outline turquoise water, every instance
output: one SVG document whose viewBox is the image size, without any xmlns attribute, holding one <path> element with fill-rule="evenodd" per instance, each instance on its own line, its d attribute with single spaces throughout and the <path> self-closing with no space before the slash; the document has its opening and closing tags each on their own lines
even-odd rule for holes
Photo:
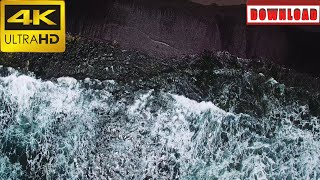
<svg viewBox="0 0 320 180">
<path fill-rule="evenodd" d="M 298 118 L 307 107 L 301 106 L 301 111 L 297 112 L 293 109 L 273 109 L 280 114 L 276 119 L 272 115 L 257 119 L 245 114 L 234 114 L 226 112 L 210 102 L 197 102 L 188 98 L 166 92 L 157 92 L 153 90 L 136 92 L 120 98 L 114 95 L 120 85 L 113 81 L 101 81 L 88 79 L 80 81 L 67 77 L 63 77 L 53 81 L 43 81 L 31 75 L 24 75 L 12 69 L 1 68 L 1 71 L 7 71 L 0 78 L 0 179 L 320 179 L 320 151 L 319 132 L 315 129 L 319 128 L 319 119 L 311 117 L 314 129 L 303 129 L 293 124 L 289 117 Z"/>
</svg>

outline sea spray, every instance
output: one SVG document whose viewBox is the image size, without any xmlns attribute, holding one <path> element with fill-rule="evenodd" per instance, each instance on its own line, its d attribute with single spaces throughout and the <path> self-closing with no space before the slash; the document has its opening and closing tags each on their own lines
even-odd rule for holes
<svg viewBox="0 0 320 180">
<path fill-rule="evenodd" d="M 54 179 L 187 179 L 318 179 L 320 171 L 320 150 L 319 133 L 316 129 L 319 125 L 319 118 L 310 116 L 310 120 L 313 124 L 314 129 L 300 127 L 291 122 L 290 117 L 298 118 L 301 113 L 289 107 L 280 109 L 272 106 L 279 116 L 276 120 L 271 113 L 261 118 L 257 118 L 246 114 L 235 114 L 224 111 L 210 102 L 198 102 L 182 96 L 163 91 L 149 90 L 140 90 L 121 96 L 116 95 L 117 88 L 127 89 L 113 81 L 102 81 L 88 79 L 81 81 L 67 77 L 63 77 L 50 81 L 39 80 L 32 75 L 22 74 L 15 70 L 2 68 L 1 71 L 6 71 L 0 79 L 0 177 L 4 179 L 39 179 L 43 178 Z M 301 108 L 302 113 L 308 108 Z"/>
</svg>

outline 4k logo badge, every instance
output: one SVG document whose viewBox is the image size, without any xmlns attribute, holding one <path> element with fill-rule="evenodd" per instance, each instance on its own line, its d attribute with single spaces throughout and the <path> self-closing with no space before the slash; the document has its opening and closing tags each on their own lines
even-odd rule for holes
<svg viewBox="0 0 320 180">
<path fill-rule="evenodd" d="M 32 1 L 15 1 L 5 0 L 1 2 L 1 51 L 4 52 L 65 52 L 66 37 L 65 26 L 65 5 L 64 1 L 50 1 L 52 0 L 42 1 L 38 0 Z"/>
</svg>

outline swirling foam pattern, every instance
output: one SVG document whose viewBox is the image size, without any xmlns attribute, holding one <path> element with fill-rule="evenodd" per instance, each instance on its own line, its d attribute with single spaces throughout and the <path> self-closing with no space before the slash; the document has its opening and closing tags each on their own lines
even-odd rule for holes
<svg viewBox="0 0 320 180">
<path fill-rule="evenodd" d="M 293 125 L 289 119 L 289 115 L 281 117 L 279 121 L 270 121 L 269 116 L 258 120 L 245 114 L 231 114 L 220 109 L 210 102 L 197 102 L 184 97 L 164 92 L 146 91 L 137 92 L 127 97 L 116 98 L 111 90 L 120 85 L 113 81 L 106 81 L 102 82 L 88 79 L 81 81 L 66 77 L 60 78 L 55 81 L 43 81 L 30 75 L 24 75 L 10 68 L 0 79 L 0 179 L 309 179 L 318 179 L 320 171 L 320 150 L 319 133 L 315 130 L 302 129 Z M 318 127 L 318 118 L 312 117 L 315 127 Z M 290 112 L 281 112 L 292 116 L 296 116 Z M 96 88 L 95 84 L 104 88 Z"/>
</svg>

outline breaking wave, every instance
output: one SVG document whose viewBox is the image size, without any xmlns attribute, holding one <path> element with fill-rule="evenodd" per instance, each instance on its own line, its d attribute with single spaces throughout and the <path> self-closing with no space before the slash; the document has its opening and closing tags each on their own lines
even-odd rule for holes
<svg viewBox="0 0 320 180">
<path fill-rule="evenodd" d="M 72 78 L 64 77 L 49 81 L 40 80 L 31 75 L 24 75 L 12 69 L 1 68 L 2 74 L 0 82 L 0 179 L 318 179 L 320 171 L 320 152 L 319 131 L 296 127 L 289 118 L 299 115 L 292 112 L 281 112 L 282 116 L 275 120 L 268 117 L 257 119 L 245 114 L 234 114 L 226 112 L 209 102 L 197 102 L 186 97 L 164 92 L 148 91 L 139 91 L 120 98 L 114 95 L 119 85 L 113 81 L 84 80 L 78 81 Z M 311 117 L 314 127 L 319 127 L 318 118 Z"/>
</svg>

